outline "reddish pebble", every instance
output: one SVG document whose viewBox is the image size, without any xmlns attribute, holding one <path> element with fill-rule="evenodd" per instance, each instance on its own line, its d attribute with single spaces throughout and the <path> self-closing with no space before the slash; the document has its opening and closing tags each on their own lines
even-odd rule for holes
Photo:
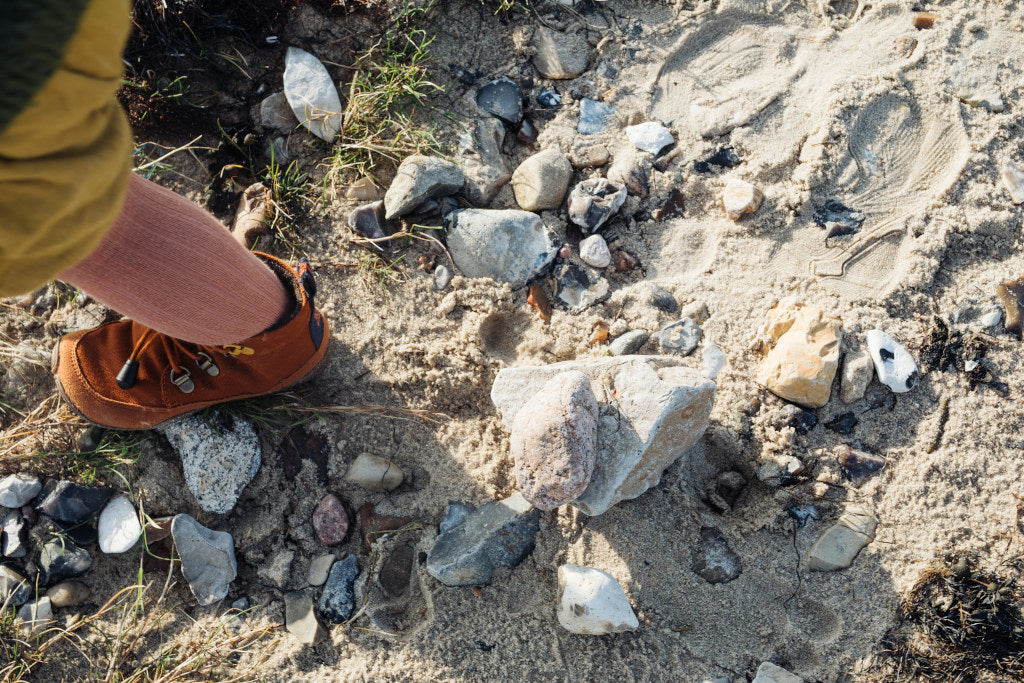
<svg viewBox="0 0 1024 683">
<path fill-rule="evenodd" d="M 563 259 L 567 259 L 571 257 L 573 253 L 573 247 L 569 244 L 564 244 L 560 249 L 558 253 L 559 257 Z"/>
<path fill-rule="evenodd" d="M 344 540 L 348 533 L 349 527 L 349 521 L 347 513 L 341 501 L 333 494 L 329 493 L 323 497 L 313 514 L 312 523 L 317 536 L 321 543 L 328 546 L 339 544 Z"/>
</svg>

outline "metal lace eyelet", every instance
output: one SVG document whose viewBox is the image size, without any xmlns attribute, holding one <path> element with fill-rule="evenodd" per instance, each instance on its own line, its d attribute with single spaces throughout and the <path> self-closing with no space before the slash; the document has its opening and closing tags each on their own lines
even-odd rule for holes
<svg viewBox="0 0 1024 683">
<path fill-rule="evenodd" d="M 182 392 L 188 394 L 195 390 L 195 383 L 191 380 L 189 371 L 183 368 L 183 374 L 175 376 L 174 368 L 170 372 L 170 376 L 171 382 L 177 386 Z"/>
<path fill-rule="evenodd" d="M 211 376 L 217 376 L 220 374 L 220 370 L 209 355 L 203 352 L 197 353 L 205 360 L 196 359 L 196 362 L 199 368 Z"/>
</svg>

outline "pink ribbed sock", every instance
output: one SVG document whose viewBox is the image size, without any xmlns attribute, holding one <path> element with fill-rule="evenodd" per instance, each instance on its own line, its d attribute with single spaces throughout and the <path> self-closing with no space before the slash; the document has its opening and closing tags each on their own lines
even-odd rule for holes
<svg viewBox="0 0 1024 683">
<path fill-rule="evenodd" d="M 235 343 L 268 329 L 291 310 L 291 299 L 280 280 L 269 267 L 238 243 L 224 226 L 206 212 L 182 196 L 133 174 L 125 203 L 116 222 L 96 250 L 79 263 L 60 274 L 59 278 L 77 287 L 110 308 L 154 330 L 195 344 L 218 345 Z"/>
</svg>

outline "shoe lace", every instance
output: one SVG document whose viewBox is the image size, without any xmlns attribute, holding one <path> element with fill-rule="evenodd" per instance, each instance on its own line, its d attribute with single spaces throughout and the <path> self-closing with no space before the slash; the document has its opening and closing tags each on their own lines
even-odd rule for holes
<svg viewBox="0 0 1024 683">
<path fill-rule="evenodd" d="M 194 360 L 199 368 L 211 376 L 220 375 L 220 370 L 213 359 L 215 354 L 224 350 L 219 347 L 189 343 L 146 328 L 135 344 L 132 350 L 117 376 L 116 380 L 119 387 L 125 390 L 131 389 L 136 383 L 139 366 L 139 359 L 145 351 L 155 344 L 159 343 L 163 356 L 170 366 L 170 379 L 183 393 L 190 393 L 196 388 L 186 363 L 187 359 Z"/>
</svg>

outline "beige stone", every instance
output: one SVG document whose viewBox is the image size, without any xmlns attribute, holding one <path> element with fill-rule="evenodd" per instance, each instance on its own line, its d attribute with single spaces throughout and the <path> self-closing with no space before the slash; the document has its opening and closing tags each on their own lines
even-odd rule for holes
<svg viewBox="0 0 1024 683">
<path fill-rule="evenodd" d="M 572 176 L 572 167 L 567 156 L 557 149 L 548 149 L 531 156 L 522 162 L 512 175 L 512 183 L 516 200 L 520 207 L 527 211 L 538 211 L 559 208 L 565 198 Z"/>
<path fill-rule="evenodd" d="M 830 397 L 831 385 L 838 369 L 842 334 L 841 322 L 826 316 L 822 310 L 788 297 L 777 304 L 768 314 L 757 336 L 756 344 L 765 355 L 754 376 L 755 381 L 782 398 L 807 407 L 820 407 L 826 405 Z"/>
<path fill-rule="evenodd" d="M 840 386 L 840 398 L 846 403 L 851 403 L 863 397 L 874 373 L 874 367 L 873 362 L 865 347 L 857 343 L 844 355 Z"/>
<path fill-rule="evenodd" d="M 45 595 L 49 598 L 52 606 L 58 608 L 74 606 L 79 605 L 88 600 L 91 594 L 90 589 L 84 584 L 78 581 L 65 581 L 54 586 L 48 589 Z"/>
<path fill-rule="evenodd" d="M 833 526 L 826 530 L 811 548 L 808 561 L 808 568 L 815 571 L 836 571 L 850 566 L 862 548 L 874 540 L 878 521 L 870 509 L 863 505 L 855 504 L 849 507 Z"/>
<path fill-rule="evenodd" d="M 728 217 L 734 221 L 739 219 L 743 214 L 755 212 L 759 207 L 764 195 L 760 189 L 748 182 L 734 178 L 727 182 L 721 196 L 722 203 Z"/>
</svg>

